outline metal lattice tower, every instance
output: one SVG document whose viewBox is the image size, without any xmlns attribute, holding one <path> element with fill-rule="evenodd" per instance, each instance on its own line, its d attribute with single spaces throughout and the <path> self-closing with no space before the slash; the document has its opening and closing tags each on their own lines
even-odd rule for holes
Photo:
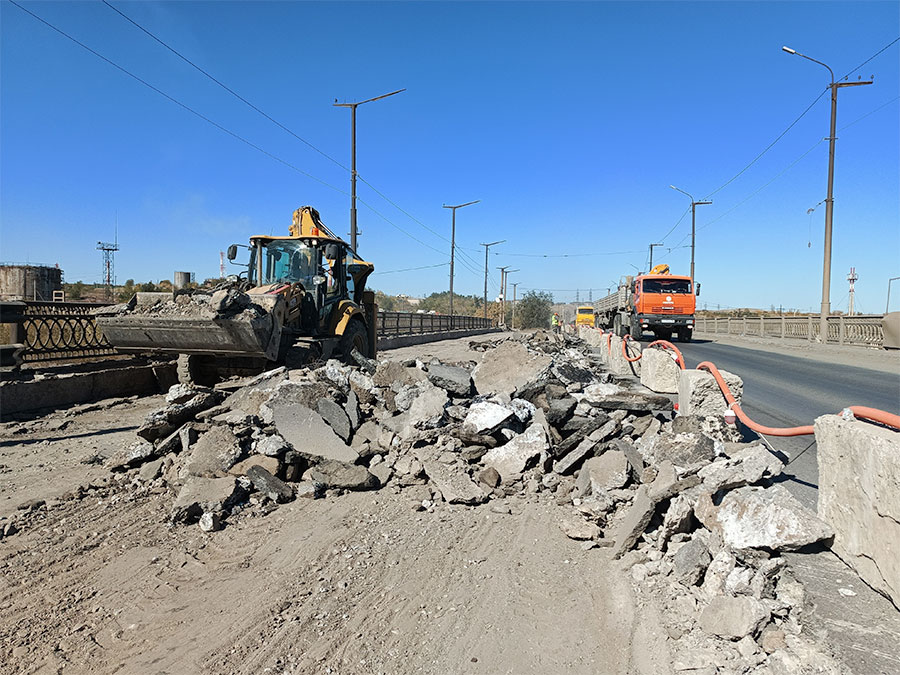
<svg viewBox="0 0 900 675">
<path fill-rule="evenodd" d="M 112 290 L 115 283 L 114 253 L 119 250 L 117 243 L 101 242 L 97 243 L 96 249 L 102 251 L 102 277 L 106 290 L 106 294 L 108 298 L 112 298 Z"/>
<path fill-rule="evenodd" d="M 849 284 L 849 300 L 848 315 L 853 316 L 854 314 L 855 286 L 855 281 L 858 280 L 858 276 L 855 271 L 855 267 L 851 267 L 850 272 L 847 277 Z"/>
</svg>

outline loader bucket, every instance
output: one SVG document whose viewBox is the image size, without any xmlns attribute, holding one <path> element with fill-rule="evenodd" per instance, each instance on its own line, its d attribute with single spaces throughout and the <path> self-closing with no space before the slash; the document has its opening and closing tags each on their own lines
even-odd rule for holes
<svg viewBox="0 0 900 675">
<path fill-rule="evenodd" d="M 160 315 L 137 313 L 97 317 L 97 322 L 109 343 L 118 350 L 128 352 L 150 352 L 180 354 L 202 354 L 222 356 L 244 356 L 263 357 L 273 361 L 278 358 L 284 310 L 282 297 L 261 295 L 253 298 L 253 303 L 265 311 L 254 316 L 246 312 L 210 317 L 194 315 Z"/>
</svg>

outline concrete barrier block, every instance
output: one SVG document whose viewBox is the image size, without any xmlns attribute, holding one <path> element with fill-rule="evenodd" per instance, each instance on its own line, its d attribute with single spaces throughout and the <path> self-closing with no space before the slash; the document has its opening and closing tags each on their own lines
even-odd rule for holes
<svg viewBox="0 0 900 675">
<path fill-rule="evenodd" d="M 702 370 L 688 369 L 690 370 L 679 370 L 678 383 L 679 415 L 723 416 L 727 409 L 728 405 L 715 379 L 709 372 Z M 736 375 L 720 369 L 720 373 L 729 387 L 737 403 L 741 404 L 742 394 L 742 379 Z"/>
<path fill-rule="evenodd" d="M 640 378 L 643 385 L 656 393 L 677 393 L 680 368 L 673 357 L 674 353 L 663 349 L 652 348 L 642 351 Z"/>
<path fill-rule="evenodd" d="M 846 420 L 837 415 L 825 415 L 815 421 L 819 475 L 818 515 L 834 529 L 835 535 L 832 550 L 846 563 L 855 569 L 862 579 L 876 590 L 888 596 L 896 606 L 900 606 L 900 432 L 854 420 Z"/>
<path fill-rule="evenodd" d="M 614 374 L 621 376 L 628 375 L 639 376 L 641 371 L 641 360 L 630 362 L 626 360 L 622 352 L 622 345 L 623 339 L 616 336 L 612 336 L 610 347 L 610 352 L 607 363 L 609 371 Z M 641 344 L 632 340 L 628 340 L 626 348 L 629 355 L 632 359 L 641 354 Z"/>
</svg>

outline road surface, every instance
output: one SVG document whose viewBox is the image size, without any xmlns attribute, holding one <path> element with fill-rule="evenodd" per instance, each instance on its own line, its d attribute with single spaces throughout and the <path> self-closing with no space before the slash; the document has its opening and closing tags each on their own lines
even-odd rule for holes
<svg viewBox="0 0 900 675">
<path fill-rule="evenodd" d="M 900 369 L 891 366 L 861 367 L 821 360 L 821 353 L 815 359 L 782 352 L 777 347 L 756 345 L 750 348 L 699 339 L 689 344 L 677 344 L 684 355 L 687 368 L 695 368 L 700 361 L 711 361 L 721 369 L 740 375 L 744 384 L 742 409 L 756 422 L 772 427 L 788 427 L 810 424 L 820 415 L 837 412 L 849 405 L 869 406 L 895 413 L 900 412 Z M 795 437 L 767 437 L 773 447 L 785 453 L 791 460 L 784 473 L 790 478 L 787 486 L 805 505 L 815 508 L 817 496 L 818 472 L 814 439 L 810 436 Z M 861 352 L 859 362 L 867 363 Z"/>
</svg>

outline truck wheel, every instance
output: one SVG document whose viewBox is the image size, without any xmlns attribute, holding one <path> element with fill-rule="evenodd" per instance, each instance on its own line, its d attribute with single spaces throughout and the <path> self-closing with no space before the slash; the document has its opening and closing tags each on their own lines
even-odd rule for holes
<svg viewBox="0 0 900 675">
<path fill-rule="evenodd" d="M 656 338 L 660 340 L 670 341 L 672 337 L 672 331 L 667 329 L 659 329 L 654 331 Z"/>
<path fill-rule="evenodd" d="M 355 349 L 364 356 L 369 357 L 369 347 L 368 332 L 365 326 L 359 320 L 354 320 L 349 323 L 340 339 L 338 348 L 342 358 L 345 363 L 351 364 L 355 363 L 351 355 L 352 350 Z"/>
<path fill-rule="evenodd" d="M 639 321 L 636 317 L 633 317 L 631 325 L 631 337 L 638 341 L 641 339 L 643 331 Z"/>
<path fill-rule="evenodd" d="M 678 330 L 678 339 L 680 342 L 687 343 L 691 342 L 692 335 L 692 331 L 686 328 Z"/>
</svg>

